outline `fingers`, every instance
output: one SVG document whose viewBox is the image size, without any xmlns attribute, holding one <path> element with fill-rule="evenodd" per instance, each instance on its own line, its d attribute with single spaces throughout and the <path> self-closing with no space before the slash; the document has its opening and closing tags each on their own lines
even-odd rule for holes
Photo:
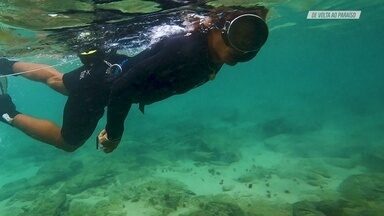
<svg viewBox="0 0 384 216">
<path fill-rule="evenodd" d="M 99 133 L 98 137 L 98 141 L 99 147 L 104 153 L 111 153 L 117 146 L 120 141 L 112 141 L 108 140 L 107 133 L 105 129 L 104 129 Z"/>
<path fill-rule="evenodd" d="M 101 137 L 105 136 L 107 133 L 105 129 L 103 129 L 99 134 L 98 136 Z"/>
<path fill-rule="evenodd" d="M 106 139 L 107 141 L 107 134 L 105 129 L 101 131 L 98 136 L 98 142 L 101 143 L 103 143 Z"/>
<path fill-rule="evenodd" d="M 117 147 L 105 147 L 104 145 L 103 152 L 106 153 L 111 153 L 113 151 L 115 151 L 113 150 Z"/>
<path fill-rule="evenodd" d="M 107 142 L 103 143 L 104 149 L 103 149 L 105 153 L 109 153 L 115 150 L 120 142 L 121 141 L 108 141 L 110 140 L 106 141 Z"/>
<path fill-rule="evenodd" d="M 104 128 L 101 132 L 102 136 L 103 135 L 107 134 L 106 130 Z"/>
</svg>

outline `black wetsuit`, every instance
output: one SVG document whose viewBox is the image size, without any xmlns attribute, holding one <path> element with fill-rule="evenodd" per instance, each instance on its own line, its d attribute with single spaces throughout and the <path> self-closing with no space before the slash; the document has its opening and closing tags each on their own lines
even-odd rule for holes
<svg viewBox="0 0 384 216">
<path fill-rule="evenodd" d="M 144 112 L 144 106 L 164 99 L 173 95 L 183 93 L 208 81 L 211 75 L 221 68 L 222 64 L 215 64 L 209 56 L 207 34 L 197 32 L 184 35 L 177 35 L 163 39 L 148 49 L 133 57 L 129 57 L 117 54 L 108 56 L 104 60 L 112 64 L 120 64 L 123 69 L 122 73 L 114 77 L 105 73 L 109 66 L 103 61 L 95 62 L 92 67 L 81 67 L 64 75 L 64 84 L 70 93 L 65 107 L 62 134 L 65 141 L 72 145 L 81 145 L 91 136 L 99 120 L 103 116 L 104 108 L 108 106 L 106 131 L 110 140 L 121 139 L 124 128 L 124 122 L 132 103 L 139 103 L 140 109 Z"/>
</svg>

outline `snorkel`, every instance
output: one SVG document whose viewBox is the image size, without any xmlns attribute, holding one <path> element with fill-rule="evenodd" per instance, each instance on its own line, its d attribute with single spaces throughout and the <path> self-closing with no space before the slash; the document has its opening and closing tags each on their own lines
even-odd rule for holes
<svg viewBox="0 0 384 216">
<path fill-rule="evenodd" d="M 104 52 L 98 49 L 90 49 L 90 50 L 79 53 L 78 56 L 79 57 L 81 62 L 86 66 L 89 67 L 96 63 L 97 62 L 102 61 L 105 57 L 105 56 Z"/>
</svg>

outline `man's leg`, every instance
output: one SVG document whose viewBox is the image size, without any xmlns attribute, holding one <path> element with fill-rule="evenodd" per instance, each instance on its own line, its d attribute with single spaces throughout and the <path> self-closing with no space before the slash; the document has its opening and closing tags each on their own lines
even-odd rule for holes
<svg viewBox="0 0 384 216">
<path fill-rule="evenodd" d="M 51 145 L 63 150 L 71 152 L 78 148 L 65 142 L 61 134 L 61 130 L 58 126 L 51 122 L 46 120 L 39 119 L 19 113 L 16 108 L 12 101 L 10 96 L 6 94 L 0 96 L 0 121 L 10 125 L 20 130 L 31 137 L 35 139 Z"/>
<path fill-rule="evenodd" d="M 63 74 L 59 72 L 55 69 L 47 65 L 41 64 L 30 63 L 22 62 L 17 62 L 13 64 L 12 69 L 14 73 L 29 71 L 28 73 L 22 74 L 22 76 L 33 81 L 41 82 L 47 85 L 51 88 L 60 93 L 64 95 L 68 95 L 68 92 L 63 83 Z"/>
<path fill-rule="evenodd" d="M 33 117 L 22 114 L 18 114 L 13 118 L 12 125 L 31 137 L 42 142 L 49 144 L 57 148 L 70 152 L 72 152 L 78 148 L 74 146 L 67 144 L 64 140 L 61 134 L 61 128 L 49 121 L 45 120 L 38 119 Z"/>
<path fill-rule="evenodd" d="M 66 143 L 65 143 L 61 133 L 61 129 L 56 125 L 50 121 L 38 119 L 33 117 L 22 114 L 16 111 L 16 108 L 8 95 L 0 95 L 0 117 L 2 121 L 15 127 L 33 138 L 66 151 L 73 151 L 77 148 Z M 47 65 L 21 62 L 15 62 L 15 63 L 2 59 L 1 58 L 4 68 L 0 68 L 7 72 L 4 74 L 9 74 L 27 71 L 32 71 L 22 75 L 31 80 L 41 82 L 46 84 L 53 89 L 62 94 L 67 95 L 68 92 L 63 83 L 63 74 L 52 68 Z"/>
</svg>

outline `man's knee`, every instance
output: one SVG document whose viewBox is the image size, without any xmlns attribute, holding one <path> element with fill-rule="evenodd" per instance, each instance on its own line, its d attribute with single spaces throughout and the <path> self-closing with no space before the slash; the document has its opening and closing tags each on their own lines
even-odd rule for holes
<svg viewBox="0 0 384 216">
<path fill-rule="evenodd" d="M 66 137 L 61 134 L 60 139 L 57 143 L 59 144 L 55 146 L 67 152 L 73 152 L 77 150 L 79 148 L 84 144 L 86 140 L 82 140 L 74 139 L 74 137 Z"/>
<path fill-rule="evenodd" d="M 63 137 L 63 143 L 59 148 L 67 152 L 73 152 L 80 148 L 86 141 L 87 140 L 82 140 L 76 139 L 72 137 L 66 137 L 68 138 Z"/>
<path fill-rule="evenodd" d="M 75 151 L 83 145 L 74 145 L 66 143 L 63 145 L 59 146 L 59 148 L 67 152 L 73 152 Z"/>
</svg>

